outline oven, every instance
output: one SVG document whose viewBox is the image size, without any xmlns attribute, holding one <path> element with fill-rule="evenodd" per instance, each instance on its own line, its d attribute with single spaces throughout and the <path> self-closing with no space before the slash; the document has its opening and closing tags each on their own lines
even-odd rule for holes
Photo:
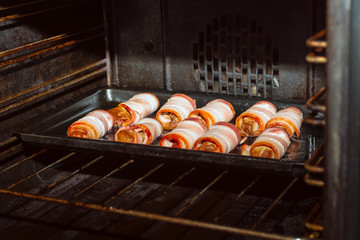
<svg viewBox="0 0 360 240">
<path fill-rule="evenodd" d="M 171 1 L 59 0 L 4 1 L 0 2 L 0 180 L 0 235 L 2 239 L 278 239 L 355 239 L 359 234 L 359 120 L 359 75 L 360 39 L 359 23 L 360 1 L 310 0 L 285 1 L 281 0 L 228 1 L 182 0 Z M 143 91 L 154 93 L 163 105 L 173 93 L 188 93 L 201 105 L 216 98 L 226 99 L 233 104 L 238 115 L 256 102 L 262 100 L 272 101 L 279 109 L 294 105 L 303 112 L 305 119 L 301 129 L 302 137 L 292 141 L 292 151 L 279 160 L 255 158 L 241 155 L 241 146 L 229 155 L 159 147 L 157 142 L 151 146 L 113 142 L 108 139 L 97 140 L 77 139 L 65 136 L 69 122 L 96 108 L 109 108 Z"/>
</svg>

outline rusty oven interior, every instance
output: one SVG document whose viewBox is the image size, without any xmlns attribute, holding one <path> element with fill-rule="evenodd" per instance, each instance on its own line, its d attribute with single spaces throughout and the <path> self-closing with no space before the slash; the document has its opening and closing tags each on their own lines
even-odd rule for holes
<svg viewBox="0 0 360 240">
<path fill-rule="evenodd" d="M 327 2 L 322 0 L 270 1 L 257 0 L 249 2 L 230 1 L 178 0 L 174 1 L 54 0 L 0 1 L 0 95 L 0 173 L 1 179 L 0 236 L 4 239 L 28 238 L 33 239 L 160 239 L 317 239 L 323 237 L 324 161 L 326 148 L 323 134 L 326 124 L 326 106 L 324 94 L 326 83 L 326 26 Z M 188 91 L 204 96 L 211 95 L 252 101 L 263 99 L 303 104 L 306 117 L 305 123 L 312 128 L 317 144 L 309 145 L 310 156 L 304 163 L 304 172 L 292 175 L 271 171 L 262 172 L 254 168 L 226 168 L 174 163 L 169 155 L 157 158 L 154 154 L 146 157 L 146 149 L 134 149 L 145 153 L 139 156 L 128 151 L 112 153 L 100 148 L 83 151 L 77 146 L 55 147 L 45 143 L 35 144 L 25 141 L 16 133 L 34 119 L 56 112 L 93 92 L 104 88 L 152 90 L 169 92 Z"/>
</svg>

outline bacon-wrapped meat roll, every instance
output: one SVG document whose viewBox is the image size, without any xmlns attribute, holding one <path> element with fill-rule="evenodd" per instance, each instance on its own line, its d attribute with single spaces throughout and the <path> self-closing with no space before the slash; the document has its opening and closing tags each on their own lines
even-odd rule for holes
<svg viewBox="0 0 360 240">
<path fill-rule="evenodd" d="M 196 141 L 193 147 L 194 150 L 199 150 L 213 152 L 229 153 L 231 151 L 240 143 L 241 139 L 240 131 L 233 124 L 226 122 L 217 122 L 210 127 L 209 131 L 204 134 L 199 138 Z"/>
<path fill-rule="evenodd" d="M 235 111 L 231 103 L 228 102 L 222 99 L 216 99 L 208 103 L 203 107 L 195 110 L 190 113 L 188 117 L 195 117 L 201 119 L 205 123 L 208 128 L 217 122 L 223 121 L 225 122 L 229 122 L 233 119 L 235 115 Z"/>
<path fill-rule="evenodd" d="M 292 137 L 295 132 L 297 138 L 300 138 L 300 129 L 303 122 L 303 116 L 302 112 L 298 109 L 294 107 L 289 107 L 284 109 L 277 112 L 275 116 L 266 123 L 266 128 L 276 127 L 280 127 L 285 128 L 290 138 Z"/>
<path fill-rule="evenodd" d="M 176 128 L 162 137 L 159 144 L 160 146 L 176 148 L 191 149 L 193 146 L 196 140 L 208 130 L 204 122 L 197 118 L 187 118 L 178 124 Z"/>
<path fill-rule="evenodd" d="M 140 93 L 135 95 L 125 102 L 121 103 L 114 108 L 107 111 L 113 115 L 115 122 L 115 126 L 124 126 L 129 125 L 133 123 L 136 123 L 143 118 L 149 115 L 157 110 L 160 104 L 159 100 L 154 94 L 150 93 Z"/>
<path fill-rule="evenodd" d="M 266 123 L 275 115 L 277 110 L 275 106 L 271 103 L 267 101 L 260 101 L 239 115 L 236 119 L 236 125 L 240 130 L 242 136 L 250 136 L 252 137 L 260 135 L 265 129 Z"/>
<path fill-rule="evenodd" d="M 157 120 L 161 122 L 165 130 L 170 130 L 175 129 L 179 122 L 180 122 L 188 117 L 190 113 L 191 112 L 196 109 L 196 104 L 195 100 L 184 94 L 179 93 L 171 96 L 168 100 L 160 109 L 157 113 L 156 118 Z"/>
<path fill-rule="evenodd" d="M 106 111 L 102 110 L 96 110 L 89 113 L 75 122 L 70 125 L 67 131 L 67 135 L 71 137 L 85 138 L 90 139 L 98 139 L 102 137 L 112 128 L 114 124 L 114 120 L 112 115 Z"/>
<path fill-rule="evenodd" d="M 142 118 L 138 123 L 120 127 L 115 134 L 115 141 L 121 142 L 132 143 L 142 144 L 149 145 L 157 138 L 162 134 L 163 130 L 163 128 L 160 122 L 154 118 Z"/>
<path fill-rule="evenodd" d="M 251 145 L 243 144 L 241 147 L 241 155 L 246 156 L 250 156 L 250 153 Z"/>
<path fill-rule="evenodd" d="M 276 127 L 268 128 L 263 131 L 257 138 L 251 146 L 250 151 L 250 155 L 252 156 L 264 158 L 269 158 L 278 159 L 282 158 L 285 154 L 290 144 L 290 139 L 285 129 Z"/>
</svg>

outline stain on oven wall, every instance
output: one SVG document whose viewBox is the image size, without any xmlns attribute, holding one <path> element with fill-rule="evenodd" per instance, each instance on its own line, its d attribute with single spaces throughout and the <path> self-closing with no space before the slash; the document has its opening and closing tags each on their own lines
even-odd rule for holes
<svg viewBox="0 0 360 240">
<path fill-rule="evenodd" d="M 304 101 L 313 94 L 316 83 L 322 79 L 322 74 L 309 73 L 311 70 L 305 60 L 307 52 L 305 41 L 311 35 L 312 17 L 312 1 L 295 0 L 290 2 L 282 0 L 268 1 L 261 0 L 249 1 L 232 1 L 176 0 L 174 1 L 152 1 L 151 5 L 143 1 L 134 1 L 116 6 L 118 30 L 117 39 L 119 79 L 118 84 L 124 86 L 162 87 L 168 90 L 177 91 L 185 90 L 238 95 L 263 97 L 273 99 L 297 100 Z M 152 51 L 147 51 L 145 46 L 151 46 Z M 162 68 L 157 64 L 162 62 Z"/>
</svg>

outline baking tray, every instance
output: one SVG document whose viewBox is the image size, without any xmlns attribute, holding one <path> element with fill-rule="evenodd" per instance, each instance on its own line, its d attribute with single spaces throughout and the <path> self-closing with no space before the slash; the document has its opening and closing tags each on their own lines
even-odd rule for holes
<svg viewBox="0 0 360 240">
<path fill-rule="evenodd" d="M 174 92 L 145 89 L 147 90 L 111 87 L 106 87 L 89 93 L 70 104 L 41 115 L 29 121 L 19 128 L 13 130 L 14 133 L 20 135 L 23 141 L 47 147 L 55 147 L 63 149 L 70 149 L 76 151 L 88 150 L 99 152 L 103 154 L 118 154 L 121 158 L 125 156 L 146 161 L 163 161 L 178 164 L 187 164 L 229 169 L 263 171 L 280 174 L 301 175 L 305 174 L 304 163 L 318 147 L 322 141 L 321 134 L 316 134 L 316 129 L 309 125 L 303 124 L 300 139 L 293 139 L 290 148 L 295 149 L 285 155 L 282 159 L 278 160 L 252 157 L 240 155 L 241 151 L 241 145 L 228 154 L 217 153 L 162 147 L 158 145 L 161 136 L 150 146 L 135 144 L 115 142 L 112 140 L 115 130 L 111 131 L 104 137 L 98 140 L 74 138 L 66 136 L 67 129 L 73 122 L 95 109 L 103 109 L 108 110 L 127 100 L 134 95 L 141 92 L 152 92 L 158 97 L 161 107 Z M 231 123 L 234 123 L 236 117 L 254 104 L 263 99 L 237 96 L 192 92 L 182 92 L 196 99 L 197 107 L 201 107 L 211 100 L 218 98 L 224 99 L 232 103 L 236 112 L 236 116 Z M 306 111 L 305 103 L 274 101 L 270 100 L 279 110 L 289 106 L 293 106 L 299 108 L 305 115 Z M 155 117 L 155 113 L 150 116 Z"/>
</svg>

